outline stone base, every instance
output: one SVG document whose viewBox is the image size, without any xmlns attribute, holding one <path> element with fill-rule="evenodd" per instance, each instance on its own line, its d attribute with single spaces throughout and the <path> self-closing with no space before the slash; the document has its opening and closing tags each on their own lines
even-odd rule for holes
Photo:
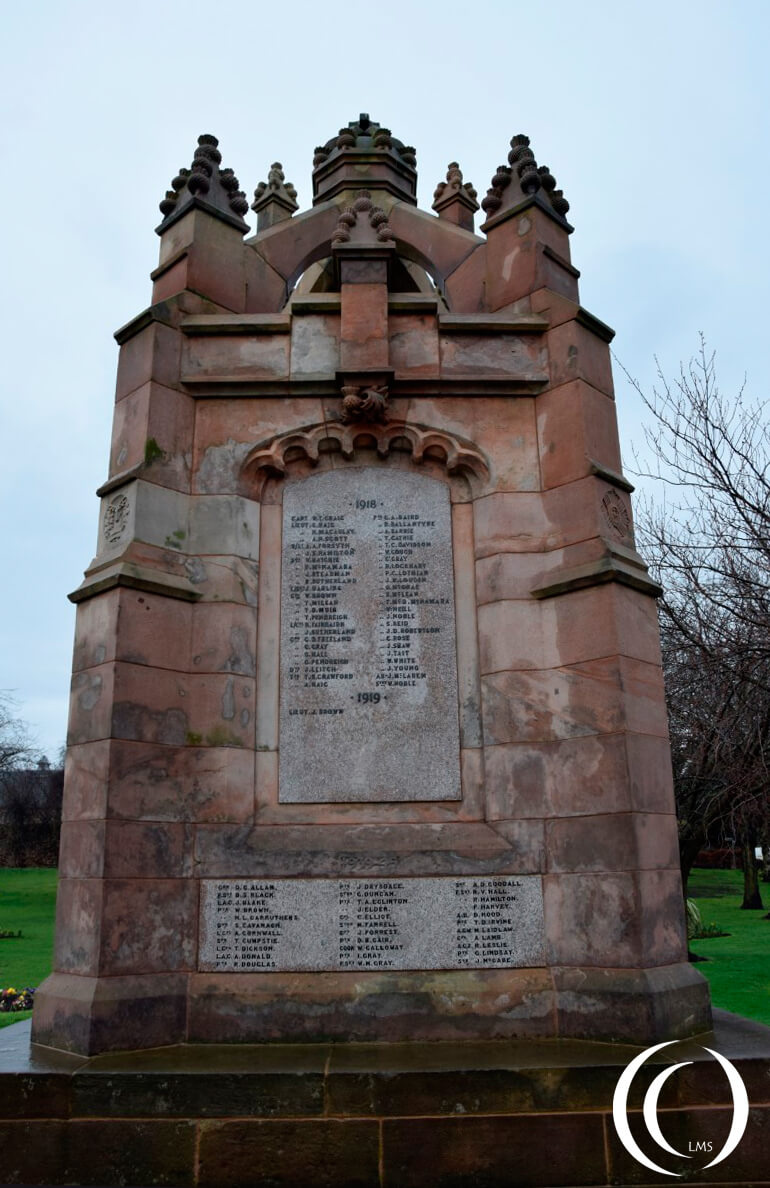
<svg viewBox="0 0 770 1188">
<path fill-rule="evenodd" d="M 634 1161 L 618 1141 L 612 1119 L 612 1096 L 619 1077 L 639 1048 L 569 1040 L 402 1044 L 187 1045 L 87 1059 L 30 1045 L 28 1022 L 0 1031 L 0 1177 L 4 1184 L 171 1185 L 181 1188 L 268 1188 L 436 1188 L 644 1184 L 666 1182 Z M 657 1054 L 636 1076 L 629 1101 L 630 1125 L 644 1151 L 673 1174 L 685 1174 L 688 1184 L 770 1185 L 770 1028 L 716 1011 L 714 1031 Z M 724 1073 L 700 1045 L 706 1044 L 731 1059 L 743 1078 L 752 1108 L 744 1138 L 724 1163 L 701 1176 L 699 1170 L 721 1149 L 732 1121 L 731 1095 Z M 659 1121 L 665 1137 L 682 1152 L 697 1142 L 712 1142 L 714 1152 L 680 1159 L 662 1152 L 644 1135 L 640 1114 L 645 1088 L 666 1063 L 693 1061 L 668 1079 L 659 1100 Z"/>
<path fill-rule="evenodd" d="M 705 979 L 687 963 L 644 970 L 576 968 L 423 972 L 303 973 L 152 975 L 134 978 L 92 978 L 61 974 L 50 975 L 37 992 L 32 1032 L 35 1043 L 84 1055 L 134 1048 L 166 1046 L 173 1043 L 378 1042 L 575 1038 L 647 1045 L 707 1031 L 711 1025 L 709 991 Z"/>
<path fill-rule="evenodd" d="M 41 984 L 36 993 L 32 1029 L 35 1043 L 83 1055 L 91 1055 L 110 1050 L 156 1047 L 185 1042 L 187 975 L 177 974 L 100 978 L 71 974 L 53 973 Z"/>
</svg>

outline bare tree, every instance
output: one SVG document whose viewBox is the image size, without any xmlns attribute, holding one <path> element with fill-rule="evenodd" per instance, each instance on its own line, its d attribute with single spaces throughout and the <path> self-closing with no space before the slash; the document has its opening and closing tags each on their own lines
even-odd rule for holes
<svg viewBox="0 0 770 1188">
<path fill-rule="evenodd" d="M 63 770 L 40 762 L 35 767 L 18 769 L 7 773 L 0 779 L 0 864 L 17 867 L 34 866 L 56 866 L 58 857 L 63 787 Z"/>
<path fill-rule="evenodd" d="M 637 472 L 662 484 L 663 500 L 642 502 L 638 519 L 640 542 L 665 590 L 659 606 L 680 835 L 680 852 L 685 885 L 697 853 L 716 826 L 729 827 L 742 844 L 745 882 L 743 907 L 762 907 L 753 846 L 770 834 L 768 760 L 770 749 L 770 432 L 765 404 L 745 402 L 743 387 L 735 398 L 723 397 L 716 380 L 713 358 L 701 337 L 700 352 L 672 383 L 658 370 L 659 385 L 649 397 L 631 380 L 653 418 L 645 437 L 654 463 Z"/>
<path fill-rule="evenodd" d="M 40 753 L 31 739 L 28 726 L 17 715 L 17 702 L 8 691 L 0 691 L 0 776 L 6 772 L 29 766 L 37 761 Z"/>
<path fill-rule="evenodd" d="M 0 693 L 0 864 L 17 866 L 38 865 L 55 865 L 57 860 L 63 783 L 63 770 L 53 767 L 34 744 L 28 726 L 18 717 L 16 701 L 8 692 Z"/>
</svg>

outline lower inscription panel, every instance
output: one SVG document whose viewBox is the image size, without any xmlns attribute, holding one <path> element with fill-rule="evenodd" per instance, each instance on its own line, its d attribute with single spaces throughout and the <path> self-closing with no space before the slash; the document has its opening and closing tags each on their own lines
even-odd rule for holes
<svg viewBox="0 0 770 1188">
<path fill-rule="evenodd" d="M 422 970 L 537 966 L 544 964 L 542 887 L 539 876 L 507 876 L 499 877 L 427 877 L 366 879 L 277 879 L 202 881 L 200 970 L 235 972 L 314 970 Z"/>
</svg>

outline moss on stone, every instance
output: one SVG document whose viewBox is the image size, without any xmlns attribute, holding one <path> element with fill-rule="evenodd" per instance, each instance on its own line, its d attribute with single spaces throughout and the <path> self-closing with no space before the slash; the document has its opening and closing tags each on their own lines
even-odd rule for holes
<svg viewBox="0 0 770 1188">
<path fill-rule="evenodd" d="M 147 466 L 157 459 L 164 459 L 165 454 L 153 436 L 146 439 L 144 451 L 144 461 Z"/>
<path fill-rule="evenodd" d="M 208 745 L 215 746 L 243 746 L 242 740 L 232 732 L 223 727 L 218 727 L 213 728 L 206 736 L 206 741 Z"/>
</svg>

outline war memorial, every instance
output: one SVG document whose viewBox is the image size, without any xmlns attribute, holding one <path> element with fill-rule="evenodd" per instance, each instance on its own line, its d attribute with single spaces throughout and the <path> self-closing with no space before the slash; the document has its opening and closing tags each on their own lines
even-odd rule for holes
<svg viewBox="0 0 770 1188">
<path fill-rule="evenodd" d="M 715 1044 L 739 1066 L 752 1099 L 752 1126 L 718 1182 L 755 1183 L 770 1120 L 767 1030 L 712 1017 L 706 980 L 688 963 L 655 599 L 659 592 L 635 546 L 629 484 L 622 472 L 609 352 L 612 330 L 580 305 L 567 200 L 524 136 L 515 136 L 482 201 L 453 161 L 428 213 L 416 207 L 416 151 L 364 114 L 314 151 L 311 208 L 303 211 L 278 162 L 255 191 L 256 235 L 245 220 L 250 205 L 212 135 L 205 135 L 161 202 L 160 256 L 149 307 L 121 330 L 112 448 L 100 503 L 97 551 L 79 588 L 53 973 L 38 991 L 30 1041 L 5 1054 L 0 1080 L 0 1181 L 18 1183 L 213 1185 L 555 1185 L 665 1182 L 632 1159 L 612 1130 L 612 1093 L 623 1069 L 644 1047 L 692 1037 L 692 1066 L 670 1080 L 660 1103 L 680 1151 L 691 1137 L 723 1143 L 730 1123 L 730 1088 L 697 1044 Z"/>
</svg>

